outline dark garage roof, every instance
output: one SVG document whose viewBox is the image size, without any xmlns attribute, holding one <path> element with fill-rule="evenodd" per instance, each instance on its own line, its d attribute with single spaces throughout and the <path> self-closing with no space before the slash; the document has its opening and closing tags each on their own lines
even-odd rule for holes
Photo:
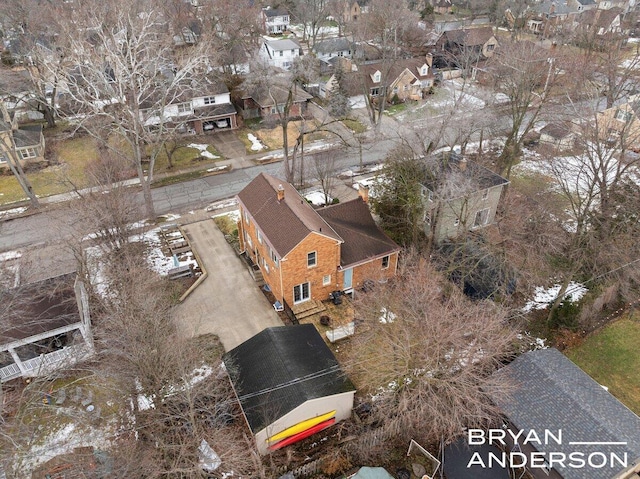
<svg viewBox="0 0 640 479">
<path fill-rule="evenodd" d="M 338 394 L 355 390 L 351 382 L 342 371 L 335 357 L 324 342 L 313 324 L 309 324 L 268 328 L 226 353 L 223 358 L 251 430 L 256 433 L 263 429 L 273 422 L 309 400 Z"/>
<path fill-rule="evenodd" d="M 378 227 L 373 219 L 366 203 L 360 197 L 353 200 L 317 210 L 319 214 L 340 236 L 345 241 L 341 246 L 341 256 L 340 263 L 343 268 L 377 257 L 390 254 L 400 249 L 396 243 L 392 240 Z"/>
<path fill-rule="evenodd" d="M 586 455 L 595 452 L 614 453 L 620 456 L 627 452 L 629 465 L 640 458 L 640 418 L 626 407 L 558 350 L 551 348 L 526 353 L 495 373 L 515 383 L 516 389 L 509 397 L 500 396 L 493 399 L 516 429 L 542 431 L 546 429 L 553 431 L 562 430 L 562 443 L 536 446 L 540 452 L 563 452 L 567 454 L 578 450 Z M 588 479 L 609 479 L 624 469 L 617 464 L 618 468 L 589 468 Z M 584 469 L 556 467 L 565 479 L 582 479 L 586 477 Z M 608 442 L 623 442 L 627 445 L 570 445 L 569 441 Z"/>
</svg>

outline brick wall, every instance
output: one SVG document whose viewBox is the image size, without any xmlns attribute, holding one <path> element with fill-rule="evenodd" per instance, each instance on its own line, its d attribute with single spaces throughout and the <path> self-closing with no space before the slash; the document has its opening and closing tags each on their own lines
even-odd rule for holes
<svg viewBox="0 0 640 479">
<path fill-rule="evenodd" d="M 366 263 L 360 265 L 353 268 L 353 277 L 352 284 L 354 289 L 362 288 L 365 280 L 380 281 L 380 280 L 384 281 L 389 279 L 395 275 L 397 266 L 398 253 L 396 252 L 389 255 L 389 266 L 383 269 L 382 262 L 382 257 L 378 258 Z"/>
</svg>

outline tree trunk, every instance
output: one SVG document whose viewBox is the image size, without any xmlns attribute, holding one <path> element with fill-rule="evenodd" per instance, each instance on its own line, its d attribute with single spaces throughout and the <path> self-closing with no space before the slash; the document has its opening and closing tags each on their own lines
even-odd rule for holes
<svg viewBox="0 0 640 479">
<path fill-rule="evenodd" d="M 147 177 L 144 173 L 142 161 L 142 151 L 140 145 L 136 143 L 135 149 L 137 172 L 142 188 L 146 214 L 149 219 L 154 220 L 156 216 L 151 190 L 151 184 L 152 178 L 150 166 Z"/>
<path fill-rule="evenodd" d="M 39 201 L 20 163 L 13 145 L 7 144 L 11 140 L 5 136 L 2 140 L 1 145 L 10 168 L 13 174 L 30 201 L 32 207 L 37 208 L 40 206 Z"/>
</svg>

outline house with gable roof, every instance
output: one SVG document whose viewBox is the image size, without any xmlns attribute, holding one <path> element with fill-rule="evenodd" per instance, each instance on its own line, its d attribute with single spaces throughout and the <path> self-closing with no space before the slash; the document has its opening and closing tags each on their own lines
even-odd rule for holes
<svg viewBox="0 0 640 479">
<path fill-rule="evenodd" d="M 434 53 L 438 58 L 443 58 L 445 63 L 450 63 L 450 59 L 462 55 L 468 56 L 475 55 L 478 60 L 483 60 L 491 57 L 499 44 L 494 34 L 492 27 L 464 27 L 466 28 L 444 31 L 436 43 Z"/>
<path fill-rule="evenodd" d="M 264 30 L 268 35 L 281 34 L 289 29 L 290 21 L 290 15 L 286 9 L 266 7 L 261 10 L 261 18 Z"/>
<path fill-rule="evenodd" d="M 535 479 L 637 479 L 640 475 L 640 418 L 557 349 L 550 348 L 527 352 L 494 373 L 494 377 L 512 384 L 514 389 L 509 395 L 494 395 L 493 400 L 502 412 L 505 422 L 502 428 L 509 429 L 514 436 L 520 431 L 525 431 L 516 445 L 507 433 L 505 440 L 508 450 L 522 453 L 527 459 L 527 471 Z M 521 440 L 531 431 L 543 436 L 546 430 L 556 435 L 561 431 L 561 441 L 528 442 Z M 578 454 L 585 463 L 581 466 L 571 459 L 571 454 Z M 536 466 L 531 467 L 534 452 L 537 456 Z M 627 461 L 611 460 L 612 454 Z"/>
<path fill-rule="evenodd" d="M 390 64 L 383 62 L 368 63 L 360 66 L 354 71 L 345 71 L 343 75 L 344 87 L 351 98 L 351 103 L 359 103 L 358 99 L 366 93 L 373 102 L 385 95 L 388 102 L 396 98 L 400 101 L 423 99 L 429 90 L 433 87 L 435 79 L 432 68 L 432 58 L 430 54 L 423 57 L 419 57 L 407 59 L 399 59 Z M 330 96 L 331 92 L 338 87 L 335 73 L 326 82 L 321 88 L 326 96 Z"/>
<path fill-rule="evenodd" d="M 293 64 L 294 59 L 302 55 L 303 54 L 301 45 L 294 39 L 286 39 L 274 40 L 265 38 L 259 50 L 258 55 L 266 64 L 285 70 L 289 70 Z"/>
<path fill-rule="evenodd" d="M 312 300 L 327 300 L 331 292 L 338 290 L 348 294 L 365 285 L 365 281 L 385 281 L 395 275 L 400 248 L 375 224 L 368 207 L 368 192 L 363 191 L 360 198 L 315 210 L 297 191 L 292 185 L 262 172 L 244 188 L 238 195 L 241 216 L 238 222 L 239 229 L 240 249 L 261 271 L 265 281 L 278 301 L 291 307 Z"/>
<path fill-rule="evenodd" d="M 0 100 L 0 170 L 9 168 L 9 159 L 14 163 L 18 162 L 23 166 L 29 164 L 44 163 L 45 143 L 41 125 L 33 125 L 19 126 L 17 122 L 17 118 L 14 112 L 9 112 L 4 102 Z"/>
</svg>

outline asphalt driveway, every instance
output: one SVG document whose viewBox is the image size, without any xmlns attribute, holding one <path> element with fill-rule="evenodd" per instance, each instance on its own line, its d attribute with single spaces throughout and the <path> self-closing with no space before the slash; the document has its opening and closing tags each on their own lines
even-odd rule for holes
<svg viewBox="0 0 640 479">
<path fill-rule="evenodd" d="M 189 337 L 210 333 L 217 334 L 227 352 L 267 327 L 283 325 L 272 306 L 259 289 L 246 268 L 240 259 L 211 219 L 207 219 L 183 227 L 193 247 L 199 255 L 208 276 L 175 310 L 174 317 L 180 330 Z"/>
</svg>

